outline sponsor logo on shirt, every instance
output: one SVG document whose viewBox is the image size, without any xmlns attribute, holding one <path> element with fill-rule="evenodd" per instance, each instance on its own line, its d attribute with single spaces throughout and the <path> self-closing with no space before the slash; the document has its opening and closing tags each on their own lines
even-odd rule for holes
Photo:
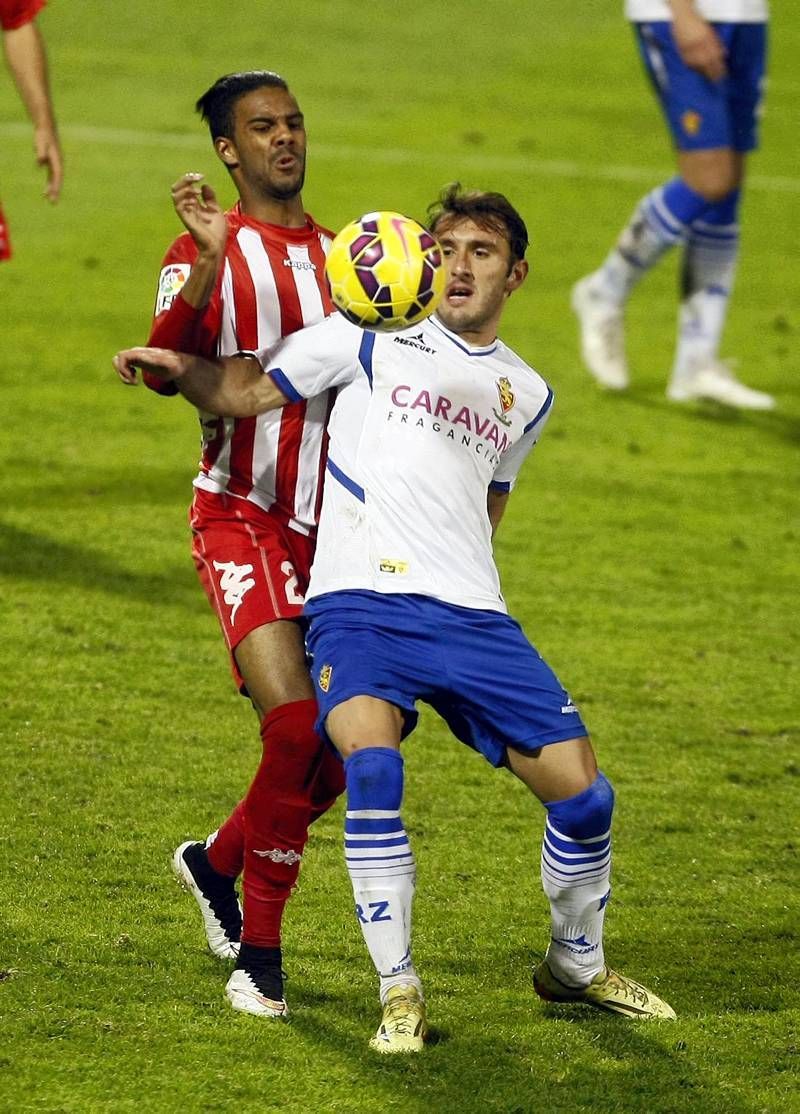
<svg viewBox="0 0 800 1114">
<path fill-rule="evenodd" d="M 401 413 L 398 418 L 395 411 L 389 410 L 387 420 L 399 420 L 400 424 L 429 429 L 450 439 L 472 448 L 477 454 L 485 457 L 490 464 L 497 465 L 500 456 L 513 442 L 495 421 L 466 406 L 457 407 L 452 400 L 442 395 L 436 395 L 426 389 L 417 391 L 408 384 L 399 384 L 392 389 L 391 400 Z M 504 425 L 510 425 L 510 419 L 501 419 Z"/>
<path fill-rule="evenodd" d="M 395 574 L 405 574 L 408 570 L 408 563 L 405 561 L 385 558 L 380 560 L 379 565 L 379 572 Z"/>
<path fill-rule="evenodd" d="M 283 265 L 290 268 L 298 270 L 307 270 L 316 271 L 316 266 L 313 262 L 306 260 L 297 260 L 289 258 L 285 258 L 283 261 Z"/>
<path fill-rule="evenodd" d="M 414 347 L 423 352 L 429 354 L 435 354 L 436 350 L 428 346 L 424 340 L 423 333 L 421 332 L 413 337 L 404 337 L 396 336 L 393 338 L 394 342 L 403 345 Z"/>
<path fill-rule="evenodd" d="M 175 263 L 164 267 L 160 274 L 155 311 L 155 316 L 170 308 L 175 298 L 181 290 L 189 275 L 191 269 L 190 265 Z"/>
<path fill-rule="evenodd" d="M 318 677 L 318 683 L 321 690 L 326 693 L 329 691 L 332 675 L 332 666 L 329 664 L 324 664 L 320 669 Z"/>
<path fill-rule="evenodd" d="M 514 407 L 516 399 L 510 382 L 507 377 L 502 377 L 496 382 L 500 403 L 501 411 L 493 410 L 493 414 L 502 423 L 507 426 L 510 426 L 511 422 L 505 415 Z"/>
<path fill-rule="evenodd" d="M 248 576 L 253 572 L 253 565 L 249 564 L 237 565 L 232 562 L 221 562 L 213 561 L 214 569 L 221 573 L 219 580 L 225 604 L 231 608 L 230 621 L 232 627 L 235 622 L 235 616 L 246 594 L 257 582 Z"/>
</svg>

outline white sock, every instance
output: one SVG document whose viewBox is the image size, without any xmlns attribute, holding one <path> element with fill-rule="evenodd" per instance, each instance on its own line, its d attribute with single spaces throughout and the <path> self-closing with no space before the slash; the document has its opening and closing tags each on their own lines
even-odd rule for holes
<svg viewBox="0 0 800 1114">
<path fill-rule="evenodd" d="M 345 857 L 353 888 L 357 916 L 367 948 L 380 979 L 380 995 L 383 1003 L 391 986 L 411 983 L 422 993 L 421 983 L 411 959 L 411 924 L 416 872 L 414 859 L 399 811 L 403 788 L 403 760 L 399 752 L 389 748 L 376 747 L 358 751 L 345 761 L 348 802 L 345 823 Z"/>
<path fill-rule="evenodd" d="M 719 225 L 696 221 L 692 227 L 685 249 L 682 276 L 683 292 L 678 321 L 678 335 L 673 371 L 673 379 L 688 379 L 695 371 L 716 362 L 734 279 L 739 247 L 738 224 Z"/>
<path fill-rule="evenodd" d="M 611 831 L 589 839 L 572 839 L 560 833 L 548 817 L 542 846 L 541 863 L 542 885 L 551 905 L 551 938 L 546 957 L 551 972 L 564 984 L 574 987 L 585 986 L 604 969 L 603 932 L 605 909 L 610 893 Z"/>
</svg>

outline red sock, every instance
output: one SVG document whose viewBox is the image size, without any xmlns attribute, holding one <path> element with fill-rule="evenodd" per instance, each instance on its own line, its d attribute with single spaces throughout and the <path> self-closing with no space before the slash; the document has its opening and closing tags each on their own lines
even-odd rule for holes
<svg viewBox="0 0 800 1114">
<path fill-rule="evenodd" d="M 322 753 L 318 771 L 312 786 L 311 797 L 311 824 L 331 808 L 338 798 L 345 790 L 344 763 L 329 745 L 325 745 Z"/>
<path fill-rule="evenodd" d="M 282 705 L 266 715 L 261 728 L 263 747 L 262 760 L 244 802 L 245 849 L 243 887 L 243 942 L 263 947 L 280 947 L 283 910 L 297 879 L 302 854 L 307 840 L 311 809 L 311 790 L 325 746 L 313 728 L 317 713 L 315 700 L 305 700 Z"/>
<path fill-rule="evenodd" d="M 229 877 L 237 877 L 242 873 L 244 858 L 245 825 L 244 818 L 244 799 L 236 805 L 230 817 L 221 825 L 213 842 L 207 850 L 208 861 L 214 870 Z"/>
</svg>

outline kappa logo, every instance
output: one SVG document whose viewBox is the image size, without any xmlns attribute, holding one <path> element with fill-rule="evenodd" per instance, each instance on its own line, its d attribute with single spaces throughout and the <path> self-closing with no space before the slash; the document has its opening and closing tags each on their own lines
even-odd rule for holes
<svg viewBox="0 0 800 1114">
<path fill-rule="evenodd" d="M 394 342 L 404 345 L 413 347 L 427 354 L 435 354 L 436 350 L 428 346 L 425 342 L 422 331 L 418 334 L 411 337 L 394 336 Z"/>
<path fill-rule="evenodd" d="M 278 848 L 267 851 L 263 851 L 254 849 L 253 854 L 262 858 L 267 858 L 277 864 L 293 865 L 301 861 L 302 855 L 291 849 L 284 851 Z"/>
<path fill-rule="evenodd" d="M 324 664 L 321 668 L 318 677 L 318 683 L 321 690 L 326 693 L 329 691 L 332 675 L 332 666 L 329 664 Z"/>
<path fill-rule="evenodd" d="M 221 562 L 213 561 L 214 569 L 221 573 L 219 581 L 225 604 L 231 608 L 230 623 L 234 626 L 236 613 L 241 605 L 246 594 L 257 582 L 248 576 L 253 572 L 253 566 L 249 564 L 238 565 L 233 562 Z"/>
<path fill-rule="evenodd" d="M 493 412 L 495 417 L 506 426 L 510 426 L 511 422 L 505 415 L 515 406 L 516 398 L 510 380 L 506 377 L 501 377 L 496 384 L 500 401 L 501 413 L 494 409 Z"/>
<path fill-rule="evenodd" d="M 316 271 L 316 265 L 312 262 L 308 260 L 297 260 L 289 258 L 285 258 L 283 261 L 283 266 L 291 268 L 295 270 L 305 270 Z"/>
</svg>

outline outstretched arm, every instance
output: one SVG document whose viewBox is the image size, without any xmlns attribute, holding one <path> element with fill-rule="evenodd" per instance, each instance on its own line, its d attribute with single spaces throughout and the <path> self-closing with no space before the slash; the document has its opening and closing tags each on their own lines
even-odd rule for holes
<svg viewBox="0 0 800 1114">
<path fill-rule="evenodd" d="M 29 22 L 19 27 L 6 31 L 3 37 L 4 50 L 9 69 L 34 127 L 34 146 L 37 163 L 45 167 L 47 176 L 45 195 L 51 202 L 57 201 L 61 189 L 63 173 L 61 151 L 49 87 L 45 47 L 42 37 L 35 23 Z"/>
<path fill-rule="evenodd" d="M 247 417 L 282 407 L 289 401 L 269 375 L 265 375 L 256 359 L 244 357 L 229 357 L 216 361 L 164 349 L 139 347 L 120 351 L 112 360 L 121 380 L 130 386 L 137 383 L 137 368 L 166 381 L 174 381 L 180 392 L 199 409 L 223 417 Z"/>
</svg>

